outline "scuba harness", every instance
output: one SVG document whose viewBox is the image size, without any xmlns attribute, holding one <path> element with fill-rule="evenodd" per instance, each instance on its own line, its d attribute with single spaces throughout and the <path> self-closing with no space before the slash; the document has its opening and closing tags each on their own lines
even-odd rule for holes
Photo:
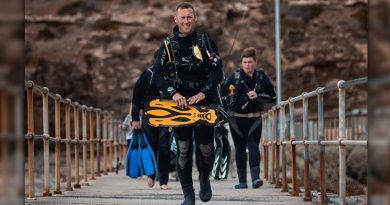
<svg viewBox="0 0 390 205">
<path fill-rule="evenodd" d="M 229 95 L 224 97 L 227 106 L 230 111 L 234 111 L 242 109 L 242 110 L 246 108 L 248 105 L 250 101 L 249 99 L 245 100 L 246 101 L 242 103 L 243 99 L 239 99 L 241 93 L 240 93 L 242 86 L 244 86 L 246 90 L 246 92 L 252 91 L 264 93 L 264 91 L 261 85 L 261 81 L 263 81 L 263 75 L 262 71 L 260 71 L 256 70 L 253 75 L 255 79 L 255 84 L 253 89 L 250 89 L 246 82 L 245 81 L 241 76 L 240 70 L 236 70 L 234 73 L 234 77 L 233 84 L 230 84 L 228 88 L 230 92 Z M 259 96 L 260 96 L 264 94 L 260 94 Z"/>
<path fill-rule="evenodd" d="M 203 32 L 198 32 L 197 30 L 196 35 L 196 46 L 192 45 L 192 50 L 193 56 L 189 59 L 190 63 L 190 68 L 197 67 L 201 67 L 205 60 L 209 60 L 212 67 L 216 67 L 219 60 L 220 62 L 220 57 L 214 52 L 212 50 L 209 37 L 207 33 Z M 179 60 L 178 60 L 180 55 L 179 52 L 180 49 L 179 44 L 177 37 L 173 36 L 174 37 L 167 37 L 164 41 L 164 45 L 166 53 L 168 58 L 167 67 L 167 72 L 163 78 L 168 81 L 171 85 L 173 87 L 176 89 L 183 85 L 183 81 L 179 78 L 178 74 Z M 200 82 L 186 82 L 188 87 L 193 88 L 202 86 Z M 210 68 L 206 66 L 205 74 L 208 78 Z M 206 54 L 207 58 L 203 58 Z"/>
<path fill-rule="evenodd" d="M 164 40 L 163 51 L 161 59 L 161 64 L 164 68 L 161 76 L 168 82 L 169 86 L 166 91 L 172 96 L 175 90 L 183 89 L 185 91 L 189 88 L 193 90 L 202 86 L 201 92 L 206 92 L 211 89 L 206 83 L 212 72 L 210 72 L 213 67 L 218 67 L 221 63 L 220 58 L 216 53 L 212 51 L 212 47 L 207 33 L 201 32 L 196 32 L 196 42 L 195 40 L 193 35 L 190 40 L 178 43 L 180 39 L 177 36 L 169 37 Z M 177 127 L 201 124 L 212 126 L 220 126 L 228 116 L 228 115 L 221 106 L 216 105 L 202 106 L 195 105 L 182 109 L 178 108 L 176 102 L 169 100 L 151 100 L 145 107 L 145 115 L 148 123 L 153 126 L 158 127 Z M 203 79 L 196 80 L 197 75 L 199 71 L 204 72 L 205 76 L 200 75 Z M 192 53 L 187 49 L 192 47 Z M 184 73 L 179 74 L 179 68 Z M 178 46 L 185 46 L 185 48 L 181 48 Z M 191 78 L 186 79 L 187 76 Z M 191 77 L 195 79 L 193 81 Z M 181 74 L 184 76 L 179 76 Z"/>
</svg>

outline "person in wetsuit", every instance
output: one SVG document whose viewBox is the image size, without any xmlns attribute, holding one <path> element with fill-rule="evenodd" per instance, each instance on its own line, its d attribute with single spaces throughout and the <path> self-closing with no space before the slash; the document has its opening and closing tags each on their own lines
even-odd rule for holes
<svg viewBox="0 0 390 205">
<path fill-rule="evenodd" d="M 197 15 L 193 6 L 190 3 L 184 2 L 176 6 L 174 20 L 176 25 L 173 29 L 173 36 L 166 39 L 160 47 L 156 62 L 154 65 L 156 83 L 157 87 L 171 99 L 174 100 L 179 108 L 184 109 L 189 105 L 202 105 L 206 106 L 211 104 L 215 101 L 216 93 L 216 88 L 223 76 L 223 68 L 216 44 L 207 34 L 196 29 Z M 212 196 L 212 192 L 209 179 L 209 175 L 212 169 L 214 160 L 213 131 L 214 127 L 205 125 L 192 125 L 194 126 L 178 127 L 173 128 L 178 150 L 177 163 L 177 170 L 184 196 L 184 200 L 182 205 L 190 205 L 195 204 L 195 197 L 192 176 L 192 140 L 193 134 L 195 140 L 196 158 L 196 162 L 199 173 L 200 188 L 199 192 L 199 196 L 202 201 L 206 202 L 210 200 Z"/>
<path fill-rule="evenodd" d="M 264 183 L 260 178 L 260 155 L 259 144 L 261 136 L 262 123 L 261 112 L 265 104 L 275 102 L 276 95 L 271 80 L 262 69 L 256 70 L 257 65 L 256 50 L 252 47 L 243 50 L 241 57 L 241 64 L 242 68 L 240 68 L 228 77 L 225 82 L 221 92 L 224 99 L 230 115 L 229 125 L 236 151 L 236 161 L 239 184 L 235 185 L 236 189 L 248 188 L 247 181 L 247 159 L 246 148 L 249 152 L 249 163 L 252 182 L 252 188 L 258 188 Z"/>
<path fill-rule="evenodd" d="M 150 101 L 156 99 L 161 98 L 160 92 L 158 90 L 152 83 L 153 79 L 153 65 L 143 71 L 136 83 L 133 91 L 132 108 L 131 114 L 132 116 L 132 125 L 133 129 L 142 129 L 146 135 L 149 142 L 156 157 L 158 166 L 158 172 L 160 187 L 163 191 L 169 189 L 168 182 L 169 177 L 170 161 L 170 144 L 169 140 L 171 135 L 172 134 L 168 132 L 168 128 L 160 127 L 154 127 L 148 124 L 144 114 L 146 104 Z M 148 176 L 147 183 L 150 188 L 154 186 L 155 182 L 156 174 Z M 142 112 L 142 120 L 140 120 L 140 115 Z M 155 58 L 157 54 L 155 51 Z"/>
</svg>

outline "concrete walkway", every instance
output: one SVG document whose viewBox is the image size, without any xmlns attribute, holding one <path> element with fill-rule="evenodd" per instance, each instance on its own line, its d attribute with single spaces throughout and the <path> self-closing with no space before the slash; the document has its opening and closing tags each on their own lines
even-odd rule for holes
<svg viewBox="0 0 390 205">
<path fill-rule="evenodd" d="M 37 196 L 37 200 L 26 200 L 26 204 L 78 204 L 104 204 L 111 205 L 115 204 L 140 205 L 173 205 L 180 204 L 183 199 L 180 183 L 172 179 L 169 182 L 170 190 L 161 190 L 158 181 L 153 188 L 148 188 L 146 184 L 146 178 L 132 179 L 126 177 L 122 169 L 117 176 L 112 172 L 107 176 L 99 177 L 95 180 L 89 181 L 90 186 L 83 186 L 82 189 L 77 189 L 73 191 L 63 191 L 63 195 L 57 195 L 50 197 L 43 197 Z M 211 201 L 207 203 L 201 202 L 198 197 L 199 187 L 199 182 L 196 176 L 198 171 L 194 171 L 194 184 L 196 196 L 196 204 L 223 205 L 263 205 L 284 204 L 288 205 L 311 204 L 303 201 L 301 197 L 292 197 L 287 193 L 280 192 L 280 189 L 274 189 L 274 186 L 265 181 L 265 183 L 260 189 L 252 189 L 236 190 L 232 187 L 237 183 L 237 179 L 230 179 L 221 181 L 211 180 L 211 184 L 213 191 L 213 197 Z"/>
</svg>

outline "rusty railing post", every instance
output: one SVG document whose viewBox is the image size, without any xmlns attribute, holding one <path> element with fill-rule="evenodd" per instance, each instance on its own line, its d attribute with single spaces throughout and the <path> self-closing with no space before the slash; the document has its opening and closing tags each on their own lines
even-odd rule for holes
<svg viewBox="0 0 390 205">
<path fill-rule="evenodd" d="M 286 144 L 283 144 L 283 140 L 284 142 L 286 138 L 285 129 L 286 129 L 285 112 L 285 105 L 281 105 L 280 108 L 280 140 L 282 147 L 282 190 L 280 191 L 285 192 L 289 191 L 288 190 L 287 176 L 287 172 L 286 167 L 287 167 L 286 163 Z"/>
<path fill-rule="evenodd" d="M 74 111 L 74 128 L 75 142 L 74 146 L 75 164 L 75 181 L 74 188 L 77 189 L 81 188 L 80 182 L 79 167 L 79 154 L 80 156 L 79 147 L 80 140 L 79 131 L 79 103 L 75 102 L 74 105 L 73 109 Z"/>
<path fill-rule="evenodd" d="M 108 114 L 105 110 L 104 114 L 103 123 L 103 174 L 106 175 L 107 175 L 107 138 L 108 118 Z"/>
<path fill-rule="evenodd" d="M 61 149 L 61 143 L 60 120 L 60 116 L 61 96 L 58 94 L 56 94 L 55 97 L 55 140 L 56 138 L 55 145 L 55 189 L 54 194 L 62 194 L 60 183 L 61 179 L 60 170 L 61 152 L 60 147 Z"/>
<path fill-rule="evenodd" d="M 45 87 L 44 86 L 42 94 L 43 102 L 43 130 L 44 156 L 44 185 L 43 196 L 52 196 L 52 193 L 50 193 L 49 182 L 49 175 L 50 171 L 49 166 L 50 161 L 49 160 L 49 155 L 50 151 L 49 146 L 49 113 L 48 108 L 49 106 L 48 101 L 48 97 L 49 89 Z"/>
<path fill-rule="evenodd" d="M 291 148 L 292 150 L 291 155 L 291 159 L 292 167 L 291 165 L 292 173 L 292 195 L 295 196 L 299 196 L 298 187 L 297 176 L 296 157 L 296 144 L 292 144 L 295 140 L 294 118 L 294 101 L 293 103 L 290 97 L 289 99 L 289 103 L 290 123 L 290 134 Z"/>
<path fill-rule="evenodd" d="M 334 125 L 335 120 L 334 122 L 333 118 L 329 118 L 330 128 L 330 139 L 332 140 L 336 139 L 335 138 L 334 130 L 336 129 L 336 125 Z"/>
<path fill-rule="evenodd" d="M 309 145 L 304 142 L 308 140 L 308 99 L 304 94 L 306 93 L 302 93 L 303 113 L 303 132 L 304 152 L 304 188 L 305 190 L 304 201 L 310 201 L 311 199 L 310 177 L 310 172 L 309 168 L 310 168 L 309 164 L 310 160 L 309 151 Z"/>
<path fill-rule="evenodd" d="M 83 179 L 84 177 L 82 184 L 84 186 L 89 186 L 87 168 L 87 145 L 88 141 L 87 136 L 87 118 L 86 116 L 87 108 L 84 104 L 81 109 L 82 109 L 82 123 L 83 147 Z"/>
<path fill-rule="evenodd" d="M 345 111 L 346 107 L 345 102 L 345 98 L 346 90 L 343 86 L 344 81 L 342 80 L 337 83 L 339 90 L 339 143 L 339 195 L 339 201 L 341 205 L 345 205 L 346 189 L 346 152 L 345 145 L 341 145 L 341 141 L 345 139 L 346 130 L 345 127 L 345 119 L 346 121 Z"/>
<path fill-rule="evenodd" d="M 125 141 L 126 134 L 124 128 L 123 130 L 123 126 L 121 126 L 121 133 L 120 140 L 122 151 L 121 156 L 122 154 L 122 160 L 121 160 L 123 168 L 125 164 L 125 156 L 126 154 L 125 149 L 126 139 Z M 121 121 L 120 123 L 122 123 Z"/>
<path fill-rule="evenodd" d="M 122 159 L 123 166 L 124 168 L 125 162 L 125 161 L 127 153 L 127 144 L 126 135 L 126 131 L 124 130 L 121 131 L 123 132 L 122 139 L 122 148 L 123 154 L 122 152 L 122 157 L 123 161 Z"/>
<path fill-rule="evenodd" d="M 101 119 L 100 115 L 101 111 L 100 109 L 95 109 L 96 115 L 96 135 L 97 139 L 96 140 L 96 145 L 97 163 L 97 172 L 96 176 L 99 177 L 101 176 L 101 169 L 100 164 L 101 166 L 100 160 L 101 162 L 100 156 L 100 152 L 101 134 Z"/>
<path fill-rule="evenodd" d="M 71 135 L 71 131 L 70 112 L 71 101 L 68 97 L 66 100 L 65 109 L 65 117 L 66 137 L 66 191 L 73 191 L 71 183 Z"/>
<path fill-rule="evenodd" d="M 113 172 L 113 160 L 114 162 L 113 155 L 113 122 L 112 113 L 110 113 L 109 118 L 109 171 L 112 172 Z"/>
<path fill-rule="evenodd" d="M 121 150 L 120 154 L 121 156 L 121 165 L 124 165 L 124 145 L 123 140 L 124 142 L 123 138 L 125 135 L 124 131 L 121 125 L 121 133 L 119 137 L 119 139 Z M 122 123 L 120 122 L 119 122 L 120 124 Z"/>
<path fill-rule="evenodd" d="M 93 107 L 89 107 L 88 112 L 89 110 L 89 129 L 90 141 L 90 168 L 91 176 L 90 180 L 96 180 L 95 175 L 94 168 L 95 170 L 94 161 L 94 151 L 95 153 L 94 145 L 95 141 L 94 130 L 95 128 L 94 123 L 95 125 L 93 115 L 94 109 Z"/>
<path fill-rule="evenodd" d="M 337 125 L 338 121 L 337 123 L 337 119 L 333 119 L 332 122 L 333 120 L 332 124 L 333 122 L 332 136 L 332 140 L 336 140 L 338 128 Z"/>
<path fill-rule="evenodd" d="M 275 188 L 279 188 L 281 187 L 280 176 L 280 137 L 278 136 L 277 129 L 279 128 L 279 124 L 277 119 L 278 117 L 278 110 L 280 111 L 278 107 L 276 105 L 273 109 L 274 124 L 274 128 L 275 150 L 275 159 L 276 157 L 275 165 L 276 163 L 275 170 Z M 280 122 L 280 119 L 279 120 Z"/>
<path fill-rule="evenodd" d="M 124 132 L 123 145 L 123 165 L 127 164 L 126 163 L 126 161 L 125 163 L 128 148 L 127 143 L 126 136 L 126 132 Z"/>
<path fill-rule="evenodd" d="M 0 139 L 1 145 L 1 150 L 2 154 L 1 163 L 3 169 L 2 172 L 2 190 L 0 194 L 7 195 L 8 195 L 9 179 L 9 148 L 8 150 L 9 144 L 9 136 L 10 132 L 9 125 L 9 93 L 0 91 L 1 101 L 1 122 L 0 133 L 5 137 L 2 139 Z"/>
<path fill-rule="evenodd" d="M 114 120 L 113 122 L 114 128 L 113 126 L 114 131 L 113 138 L 114 150 L 114 154 L 115 166 L 116 164 L 115 168 L 115 171 L 117 171 L 119 161 L 118 150 L 118 144 L 117 140 L 118 132 L 118 127 L 117 120 Z"/>
<path fill-rule="evenodd" d="M 270 119 L 271 129 L 271 133 L 270 137 L 271 145 L 271 179 L 270 183 L 273 184 L 275 184 L 275 150 L 275 135 L 274 135 L 276 131 L 275 129 L 274 118 L 274 113 L 272 108 L 270 111 L 270 115 L 271 121 Z"/>
<path fill-rule="evenodd" d="M 24 154 L 25 154 L 24 144 L 24 140 L 25 140 L 23 136 L 24 131 L 23 126 L 24 128 L 23 111 L 24 113 L 23 105 L 25 102 L 23 93 L 20 89 L 20 91 L 17 91 L 15 96 L 14 97 L 15 102 L 14 103 L 14 132 L 16 136 L 16 154 L 15 159 L 16 167 L 15 165 L 16 171 L 16 176 L 24 176 L 25 174 L 24 170 L 25 168 L 24 162 L 25 160 Z M 24 177 L 17 177 L 16 181 L 15 179 L 17 185 L 16 192 L 19 197 L 24 197 L 25 195 L 25 182 Z"/>
<path fill-rule="evenodd" d="M 27 87 L 27 118 L 28 134 L 27 132 L 28 138 L 28 162 L 29 190 L 28 199 L 35 199 L 35 190 L 34 169 L 34 134 L 35 136 L 34 129 L 34 122 L 33 101 L 33 90 L 34 84 L 32 81 L 28 81 L 26 85 Z"/>
<path fill-rule="evenodd" d="M 329 136 L 329 132 L 327 131 L 329 131 L 328 124 L 329 124 L 327 119 L 326 119 L 324 115 L 324 136 Z"/>
<path fill-rule="evenodd" d="M 262 123 L 263 129 L 262 129 L 263 153 L 263 171 L 264 169 L 263 177 L 264 179 L 268 179 L 268 169 L 267 162 L 268 164 L 267 155 L 267 145 L 266 147 L 267 139 L 266 141 L 267 133 L 267 129 L 266 114 L 263 114 L 262 117 Z"/>
<path fill-rule="evenodd" d="M 268 172 L 269 176 L 268 180 L 271 184 L 272 178 L 272 171 L 273 173 L 272 166 L 273 168 L 272 163 L 272 118 L 271 111 L 268 111 Z"/>
<path fill-rule="evenodd" d="M 323 93 L 319 92 L 321 88 L 316 89 L 318 104 L 318 137 L 320 149 L 320 184 L 321 200 L 321 204 L 327 204 L 326 185 L 326 175 L 325 168 L 326 170 L 325 163 L 325 146 L 320 144 L 320 142 L 325 140 L 324 133 L 324 106 Z"/>
<path fill-rule="evenodd" d="M 118 162 L 120 165 L 122 162 L 122 152 L 121 141 L 122 131 L 119 126 L 120 126 L 120 122 L 118 121 L 117 121 L 116 125 L 117 133 L 116 131 L 117 135 L 116 137 L 117 149 L 117 158 L 119 159 Z"/>
</svg>

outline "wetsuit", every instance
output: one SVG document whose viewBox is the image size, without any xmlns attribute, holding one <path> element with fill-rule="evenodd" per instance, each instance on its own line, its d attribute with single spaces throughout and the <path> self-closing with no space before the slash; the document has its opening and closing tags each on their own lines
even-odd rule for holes
<svg viewBox="0 0 390 205">
<path fill-rule="evenodd" d="M 229 124 L 236 151 L 236 158 L 237 172 L 240 184 L 235 188 L 245 188 L 247 179 L 246 175 L 247 157 L 246 150 L 248 147 L 249 155 L 249 163 L 252 182 L 259 181 L 260 167 L 260 157 L 259 144 L 261 136 L 262 122 L 260 113 L 261 113 L 264 104 L 274 102 L 276 94 L 270 79 L 262 70 L 255 70 L 252 76 L 247 75 L 241 68 L 229 76 L 226 80 L 222 89 L 222 95 L 226 102 L 231 117 Z M 258 97 L 254 99 L 250 99 L 246 94 L 250 91 L 255 91 L 258 95 Z"/>
<path fill-rule="evenodd" d="M 171 99 L 174 94 L 178 92 L 187 99 L 201 92 L 205 94 L 205 98 L 197 104 L 202 105 L 208 105 L 215 101 L 216 94 L 216 88 L 218 84 L 222 79 L 223 75 L 221 58 L 219 58 L 218 50 L 213 40 L 206 36 L 209 41 L 205 43 L 207 48 L 199 44 L 199 34 L 197 30 L 187 36 L 183 36 L 179 31 L 178 26 L 175 26 L 173 30 L 174 36 L 170 38 L 171 49 L 163 44 L 161 46 L 154 67 L 156 84 L 159 89 Z M 194 135 L 196 150 L 196 162 L 200 175 L 200 197 L 203 202 L 203 193 L 211 194 L 211 188 L 209 188 L 209 175 L 212 169 L 214 159 L 213 132 L 214 127 L 203 125 L 196 125 L 194 126 L 178 127 L 173 129 L 176 139 L 178 151 L 177 160 L 177 170 L 183 191 L 185 197 L 194 193 L 192 175 L 192 136 Z M 198 46 L 200 49 L 203 59 L 202 61 L 196 57 L 193 51 L 193 46 Z M 211 62 L 205 49 L 208 49 L 208 52 L 216 55 L 217 59 Z M 171 52 L 171 56 L 175 61 L 169 63 L 169 49 Z"/>
</svg>

